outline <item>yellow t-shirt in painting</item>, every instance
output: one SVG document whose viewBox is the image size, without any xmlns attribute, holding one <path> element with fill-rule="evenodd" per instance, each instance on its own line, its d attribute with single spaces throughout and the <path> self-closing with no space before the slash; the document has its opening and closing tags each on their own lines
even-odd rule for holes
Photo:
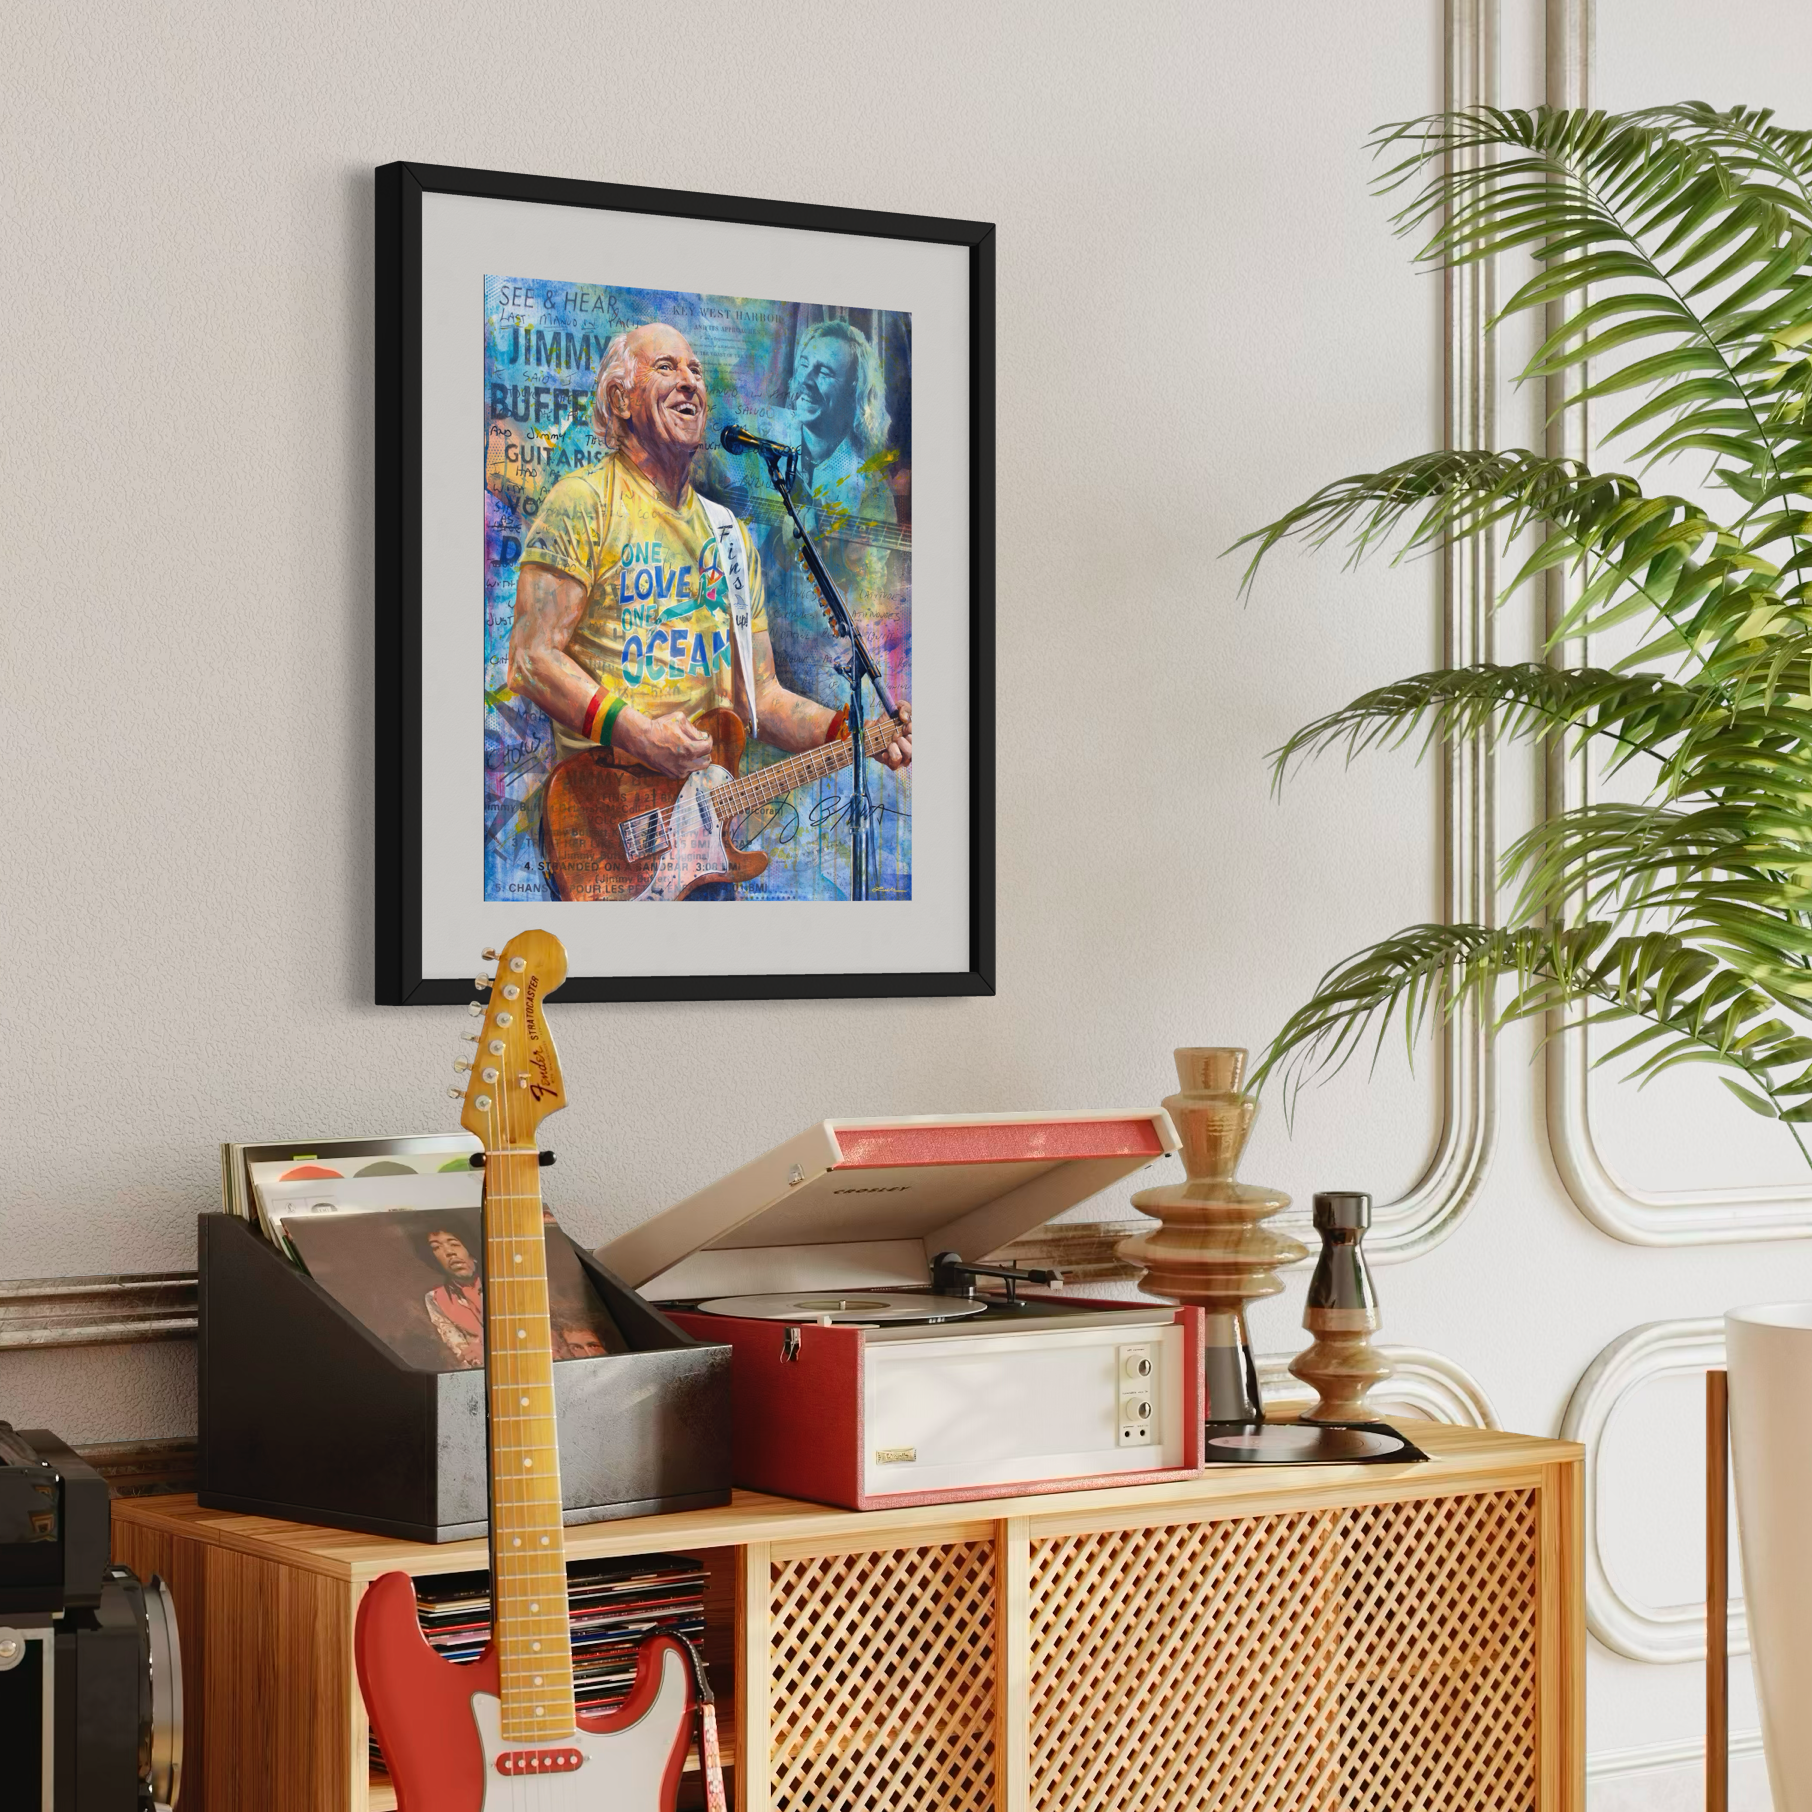
<svg viewBox="0 0 1812 1812">
<path fill-rule="evenodd" d="M 674 506 L 629 462 L 613 455 L 563 476 L 546 495 L 524 545 L 521 562 L 543 564 L 578 580 L 587 587 L 586 605 L 565 652 L 600 686 L 606 710 L 617 697 L 651 718 L 679 709 L 694 717 L 711 706 L 734 706 L 734 661 L 727 580 L 721 571 L 714 530 L 699 498 L 689 485 Z M 746 529 L 739 521 L 748 576 L 753 633 L 767 631 L 761 562 Z M 562 760 L 590 745 L 578 733 L 554 723 L 555 755 Z"/>
</svg>

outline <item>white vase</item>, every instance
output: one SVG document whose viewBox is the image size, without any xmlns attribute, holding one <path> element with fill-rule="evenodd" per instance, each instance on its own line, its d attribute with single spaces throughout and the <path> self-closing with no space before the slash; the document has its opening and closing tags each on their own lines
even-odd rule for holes
<svg viewBox="0 0 1812 1812">
<path fill-rule="evenodd" d="M 1763 1720 L 1764 1744 L 1775 1812 L 1812 1812 L 1812 1573 L 1812 1302 L 1744 1307 L 1725 1316 L 1735 1483 L 1743 1563 L 1744 1596 Z"/>
</svg>

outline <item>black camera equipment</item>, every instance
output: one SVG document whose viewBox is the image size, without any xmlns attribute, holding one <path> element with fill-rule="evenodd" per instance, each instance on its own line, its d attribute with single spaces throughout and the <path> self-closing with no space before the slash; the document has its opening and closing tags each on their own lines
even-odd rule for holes
<svg viewBox="0 0 1812 1812">
<path fill-rule="evenodd" d="M 129 1569 L 109 1563 L 109 1488 L 97 1473 L 47 1430 L 16 1430 L 0 1421 L 0 1801 L 15 1812 L 161 1812 L 177 1803 L 182 1741 L 180 1658 L 173 1601 L 161 1578 L 142 1584 Z"/>
</svg>

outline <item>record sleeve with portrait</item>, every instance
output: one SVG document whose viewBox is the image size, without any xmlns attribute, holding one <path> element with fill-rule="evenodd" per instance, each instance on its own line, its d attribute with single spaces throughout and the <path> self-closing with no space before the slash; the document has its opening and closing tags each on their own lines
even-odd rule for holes
<svg viewBox="0 0 1812 1812">
<path fill-rule="evenodd" d="M 427 1371 L 474 1369 L 483 1364 L 482 1209 L 407 1209 L 313 1217 L 290 1223 L 288 1231 L 308 1274 L 410 1366 Z M 583 1274 L 573 1243 L 549 1216 L 545 1225 L 550 1316 L 555 1360 L 625 1353 L 629 1344 Z"/>
</svg>

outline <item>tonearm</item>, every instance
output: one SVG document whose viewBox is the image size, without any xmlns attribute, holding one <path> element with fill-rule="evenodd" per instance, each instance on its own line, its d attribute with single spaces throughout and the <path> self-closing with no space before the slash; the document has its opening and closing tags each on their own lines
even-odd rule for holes
<svg viewBox="0 0 1812 1812">
<path fill-rule="evenodd" d="M 952 1250 L 936 1254 L 932 1262 L 932 1283 L 934 1295 L 972 1299 L 977 1295 L 976 1280 L 982 1277 L 998 1278 L 1006 1281 L 1006 1302 L 1017 1305 L 1016 1287 L 1023 1282 L 1061 1287 L 1064 1281 L 1057 1270 L 967 1262 Z"/>
</svg>

